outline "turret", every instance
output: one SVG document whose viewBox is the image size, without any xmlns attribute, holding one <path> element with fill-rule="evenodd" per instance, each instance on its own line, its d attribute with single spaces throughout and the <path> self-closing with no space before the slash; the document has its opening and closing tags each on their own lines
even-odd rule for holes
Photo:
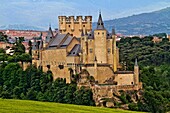
<svg viewBox="0 0 170 113">
<path fill-rule="evenodd" d="M 134 72 L 134 84 L 137 85 L 139 84 L 139 67 L 137 62 L 137 58 L 135 59 Z"/>
<path fill-rule="evenodd" d="M 115 73 L 117 70 L 117 53 L 116 40 L 116 36 L 114 35 L 112 35 L 113 41 L 113 69 Z"/>
<path fill-rule="evenodd" d="M 69 18 L 71 23 L 71 30 L 74 31 L 74 16 L 70 16 Z"/>
<path fill-rule="evenodd" d="M 82 28 L 82 16 L 77 16 L 77 20 L 79 23 L 79 29 L 81 32 Z"/>
<path fill-rule="evenodd" d="M 87 35 L 85 30 L 85 33 L 83 29 L 81 35 L 81 50 L 83 51 L 82 55 L 83 59 L 82 57 L 84 63 L 88 62 L 87 61 L 87 53 L 88 49 L 87 45 L 88 47 L 87 42 Z"/>
</svg>

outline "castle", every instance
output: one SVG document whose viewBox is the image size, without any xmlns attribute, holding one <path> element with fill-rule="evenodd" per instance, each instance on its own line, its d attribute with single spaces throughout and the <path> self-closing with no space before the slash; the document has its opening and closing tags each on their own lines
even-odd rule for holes
<svg viewBox="0 0 170 113">
<path fill-rule="evenodd" d="M 75 75 L 80 73 L 80 79 L 78 83 L 81 87 L 89 84 L 88 79 L 90 75 L 93 79 L 94 77 L 95 82 L 91 88 L 95 89 L 96 93 L 102 94 L 100 91 L 104 91 L 103 96 L 106 92 L 102 89 L 106 89 L 109 88 L 110 93 L 112 96 L 113 90 L 138 90 L 142 88 L 142 84 L 139 81 L 139 68 L 136 60 L 135 62 L 134 71 L 119 71 L 121 67 L 119 63 L 119 50 L 116 46 L 116 36 L 114 28 L 111 34 L 105 29 L 101 14 L 101 12 L 99 15 L 96 29 L 92 30 L 92 16 L 87 16 L 83 20 L 81 15 L 76 18 L 78 19 L 74 19 L 74 16 L 67 17 L 65 16 L 59 16 L 59 27 L 60 33 L 54 35 L 50 26 L 49 29 L 48 34 L 45 40 L 34 41 L 32 51 L 32 59 L 33 57 L 32 63 L 38 67 L 42 67 L 43 71 L 51 70 L 53 74 L 54 79 L 59 78 L 65 78 L 67 83 L 71 82 L 72 78 L 70 74 L 71 69 Z"/>
<path fill-rule="evenodd" d="M 77 16 L 76 20 L 75 18 L 74 20 L 74 16 L 70 16 L 68 17 L 64 16 L 60 16 L 58 17 L 59 21 L 59 27 L 60 33 L 64 34 L 69 33 L 70 33 L 71 36 L 77 36 L 75 37 L 80 38 L 81 36 L 81 32 L 84 28 L 88 33 L 92 30 L 92 16 L 85 16 L 84 20 L 82 16 Z"/>
</svg>

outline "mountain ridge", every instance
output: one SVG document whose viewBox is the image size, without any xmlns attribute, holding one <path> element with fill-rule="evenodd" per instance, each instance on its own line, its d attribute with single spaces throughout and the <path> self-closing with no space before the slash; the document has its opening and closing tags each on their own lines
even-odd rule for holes
<svg viewBox="0 0 170 113">
<path fill-rule="evenodd" d="M 117 32 L 127 35 L 146 35 L 158 33 L 162 33 L 162 32 L 166 33 L 170 33 L 170 7 L 169 7 L 156 11 L 148 13 L 143 13 L 126 17 L 121 18 L 117 19 L 110 20 L 104 21 L 105 23 L 106 28 L 111 32 L 112 26 L 115 26 Z"/>
<path fill-rule="evenodd" d="M 149 12 L 145 13 L 137 14 L 130 16 L 119 18 L 114 19 L 110 20 L 105 20 L 104 23 L 105 27 L 108 31 L 112 31 L 113 26 L 115 28 L 117 33 L 120 33 L 124 35 L 147 35 L 159 33 L 166 33 L 170 34 L 170 7 L 168 7 L 157 11 Z M 12 25 L 0 26 L 0 29 L 3 30 L 11 29 L 18 30 L 36 30 L 41 31 L 48 30 L 43 27 L 36 26 L 32 26 L 21 24 L 16 24 Z M 97 23 L 95 22 L 93 22 L 93 29 L 95 29 Z"/>
</svg>

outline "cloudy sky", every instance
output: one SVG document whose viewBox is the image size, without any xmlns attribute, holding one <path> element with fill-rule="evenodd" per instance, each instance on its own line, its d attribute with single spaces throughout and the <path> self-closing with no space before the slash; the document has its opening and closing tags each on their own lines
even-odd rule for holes
<svg viewBox="0 0 170 113">
<path fill-rule="evenodd" d="M 73 16 L 80 15 L 92 15 L 93 17 L 93 21 L 97 20 L 99 10 L 101 10 L 103 17 L 104 20 L 114 19 L 117 18 L 124 17 L 145 12 L 149 12 L 161 9 L 166 7 L 170 7 L 170 0 L 0 0 L 0 26 L 4 25 L 13 24 L 21 24 L 32 25 L 37 26 L 48 27 L 48 26 L 50 22 L 53 27 L 58 27 L 58 16 L 61 15 L 75 15 Z"/>
</svg>

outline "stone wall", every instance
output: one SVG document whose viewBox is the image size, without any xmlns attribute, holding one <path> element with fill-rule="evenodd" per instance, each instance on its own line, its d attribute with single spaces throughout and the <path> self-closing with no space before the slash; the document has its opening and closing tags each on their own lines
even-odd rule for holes
<svg viewBox="0 0 170 113">
<path fill-rule="evenodd" d="M 83 30 L 87 30 L 85 31 L 90 32 L 92 29 L 92 16 L 85 16 L 84 20 L 82 16 L 77 16 L 76 20 L 74 17 L 75 16 L 67 16 L 69 17 L 64 16 L 60 16 L 58 17 L 59 19 L 59 27 L 60 33 L 67 34 L 65 33 L 69 33 L 74 36 L 78 38 L 81 37 L 81 34 Z"/>
</svg>

